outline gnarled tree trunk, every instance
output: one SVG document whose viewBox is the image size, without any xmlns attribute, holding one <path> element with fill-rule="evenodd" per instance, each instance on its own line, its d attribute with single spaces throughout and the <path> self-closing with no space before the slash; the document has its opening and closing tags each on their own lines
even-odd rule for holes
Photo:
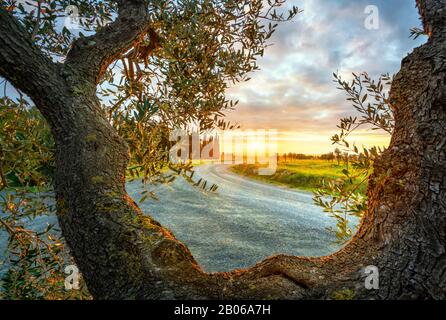
<svg viewBox="0 0 446 320">
<path fill-rule="evenodd" d="M 403 60 L 402 67 L 392 86 L 391 96 L 396 118 L 396 128 L 389 148 L 375 165 L 375 170 L 369 186 L 369 208 L 356 235 L 343 249 L 327 257 L 309 258 L 279 255 L 267 259 L 251 268 L 224 273 L 207 274 L 201 269 L 185 246 L 175 239 L 171 232 L 149 217 L 143 215 L 125 191 L 125 170 L 128 160 L 127 146 L 108 123 L 95 94 L 97 81 L 107 67 L 119 54 L 134 45 L 149 28 L 144 0 L 119 1 L 119 19 L 93 36 L 76 42 L 64 64 L 53 63 L 33 47 L 28 35 L 8 12 L 0 8 L 0 74 L 31 97 L 50 125 L 56 144 L 57 168 L 55 184 L 59 219 L 66 240 L 93 296 L 100 299 L 147 298 L 157 299 L 176 298 L 289 298 L 330 298 L 338 291 L 349 288 L 357 298 L 446 298 L 446 48 L 446 0 L 417 0 L 426 29 L 430 34 L 429 42 L 416 50 Z M 380 289 L 370 291 L 365 288 L 363 268 L 369 265 L 378 266 L 380 274 Z"/>
</svg>

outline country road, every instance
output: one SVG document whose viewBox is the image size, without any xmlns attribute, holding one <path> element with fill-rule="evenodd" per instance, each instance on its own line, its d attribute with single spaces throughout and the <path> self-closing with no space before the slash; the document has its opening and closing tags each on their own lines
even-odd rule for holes
<svg viewBox="0 0 446 320">
<path fill-rule="evenodd" d="M 312 193 L 301 192 L 259 182 L 240 176 L 229 171 L 227 165 L 203 165 L 195 168 L 196 175 L 220 186 L 215 194 L 204 194 L 182 179 L 178 179 L 170 186 L 162 186 L 156 189 L 160 202 L 149 201 L 141 204 L 141 208 L 174 232 L 177 238 L 187 244 L 194 256 L 206 271 L 226 271 L 236 268 L 247 267 L 271 255 L 281 253 L 306 256 L 319 256 L 329 254 L 338 248 L 333 244 L 334 236 L 326 231 L 326 227 L 334 226 L 334 220 L 312 203 Z M 136 200 L 140 197 L 140 183 L 129 183 L 127 188 L 131 196 Z"/>
<path fill-rule="evenodd" d="M 312 194 L 258 182 L 237 175 L 229 171 L 226 165 L 203 165 L 196 167 L 196 175 L 205 179 L 210 183 L 215 183 L 219 187 L 216 193 L 207 193 L 201 192 L 183 179 L 178 177 L 171 185 L 150 186 L 145 189 L 156 191 L 159 201 L 149 199 L 139 205 L 144 212 L 151 215 L 162 224 L 172 230 L 177 238 L 186 244 L 202 267 L 208 272 L 227 271 L 250 266 L 271 255 L 280 253 L 305 256 L 319 256 L 328 254 L 339 248 L 332 243 L 335 239 L 333 235 L 326 231 L 326 227 L 334 226 L 334 220 L 312 203 Z M 127 182 L 127 190 L 134 200 L 138 202 L 144 187 L 139 181 Z M 36 219 L 32 228 L 36 230 L 43 229 L 47 222 L 54 223 L 57 219 L 53 216 L 43 216 Z M 0 234 L 0 262 L 4 255 L 6 235 L 3 230 Z"/>
</svg>

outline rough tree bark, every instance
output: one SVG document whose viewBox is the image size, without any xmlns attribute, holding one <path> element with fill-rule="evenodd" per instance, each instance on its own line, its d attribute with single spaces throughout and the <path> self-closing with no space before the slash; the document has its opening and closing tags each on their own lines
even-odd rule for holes
<svg viewBox="0 0 446 320">
<path fill-rule="evenodd" d="M 128 160 L 128 148 L 107 121 L 96 96 L 96 83 L 109 64 L 121 53 L 132 47 L 149 28 L 144 0 L 118 1 L 119 15 L 117 21 L 91 37 L 75 42 L 64 64 L 54 63 L 40 53 L 32 44 L 29 36 L 9 13 L 0 8 L 0 74 L 31 97 L 50 125 L 56 144 L 57 169 L 55 186 L 59 221 L 68 244 L 93 296 L 99 299 L 236 298 L 285 299 L 331 298 L 338 290 L 348 289 L 355 293 L 355 298 L 441 298 L 446 299 L 446 134 L 446 0 L 417 0 L 426 31 L 430 34 L 429 41 L 405 58 L 391 89 L 391 96 L 396 118 L 396 128 L 389 148 L 377 163 L 369 185 L 369 208 L 356 235 L 343 249 L 327 257 L 311 258 L 280 255 L 268 258 L 249 269 L 211 274 L 203 272 L 186 246 L 176 240 L 172 233 L 148 216 L 143 215 L 125 191 L 125 170 Z M 380 272 L 380 290 L 365 290 L 363 268 L 368 265 L 376 265 Z"/>
</svg>

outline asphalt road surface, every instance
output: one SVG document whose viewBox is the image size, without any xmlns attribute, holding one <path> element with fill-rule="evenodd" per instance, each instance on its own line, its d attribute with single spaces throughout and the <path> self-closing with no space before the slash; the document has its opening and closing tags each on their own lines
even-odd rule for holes
<svg viewBox="0 0 446 320">
<path fill-rule="evenodd" d="M 226 165 L 204 165 L 196 167 L 196 175 L 205 179 L 210 183 L 215 183 L 219 187 L 216 193 L 203 193 L 180 177 L 169 185 L 151 186 L 145 188 L 155 191 L 160 201 L 148 199 L 140 205 L 143 211 L 153 217 L 172 231 L 179 240 L 186 244 L 202 267 L 208 272 L 227 271 L 238 268 L 248 267 L 269 256 L 278 253 L 305 256 L 319 256 L 329 254 L 339 248 L 333 244 L 335 237 L 325 229 L 335 224 L 334 220 L 312 203 L 312 194 L 258 182 L 235 174 L 229 171 Z M 145 187 L 138 181 L 134 181 L 127 184 L 128 193 L 138 202 Z M 56 223 L 55 216 L 42 216 L 33 221 L 32 230 L 43 230 L 47 223 Z M 7 236 L 3 230 L 0 234 L 0 262 L 4 256 Z"/>
<path fill-rule="evenodd" d="M 329 254 L 339 248 L 333 244 L 335 237 L 325 229 L 335 225 L 334 219 L 329 217 L 321 208 L 313 204 L 311 193 L 297 191 L 251 180 L 233 173 L 225 165 L 204 165 L 196 167 L 196 175 L 206 180 L 219 186 L 216 194 L 208 194 L 201 192 L 182 179 L 177 179 L 171 186 L 160 186 L 155 190 L 160 200 L 156 202 L 148 200 L 140 205 L 143 211 L 151 215 L 162 224 L 172 230 L 177 238 L 186 244 L 202 267 L 208 272 L 223 271 L 250 266 L 271 255 L 280 253 L 304 256 L 319 256 Z M 135 182 L 128 184 L 127 188 L 131 196 L 137 201 L 140 197 L 141 185 Z"/>
</svg>

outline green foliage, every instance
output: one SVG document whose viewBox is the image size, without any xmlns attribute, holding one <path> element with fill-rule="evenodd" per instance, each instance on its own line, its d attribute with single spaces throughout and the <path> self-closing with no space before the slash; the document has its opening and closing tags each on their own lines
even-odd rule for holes
<svg viewBox="0 0 446 320">
<path fill-rule="evenodd" d="M 335 234 L 338 242 L 343 243 L 350 239 L 354 232 L 349 223 L 349 216 L 362 217 L 367 209 L 368 198 L 360 192 L 366 186 L 373 171 L 373 163 L 384 150 L 378 147 L 366 148 L 359 149 L 356 145 L 350 143 L 347 138 L 356 130 L 362 126 L 374 130 L 381 130 L 389 134 L 393 133 L 394 123 L 393 111 L 388 96 L 388 89 L 391 83 L 391 77 L 387 74 L 380 76 L 377 81 L 370 78 L 366 72 L 359 75 L 354 74 L 351 82 L 344 81 L 339 75 L 334 74 L 335 81 L 338 85 L 338 89 L 343 90 L 360 117 L 350 117 L 342 118 L 338 127 L 341 133 L 334 135 L 331 139 L 333 144 L 338 146 L 335 150 L 336 159 L 341 159 L 342 150 L 346 154 L 344 163 L 343 176 L 336 179 L 324 180 L 321 187 L 314 192 L 314 203 L 320 206 L 336 220 L 336 228 L 328 229 Z"/>
<path fill-rule="evenodd" d="M 110 66 L 98 88 L 98 93 L 109 116 L 109 120 L 129 144 L 132 164 L 129 169 L 129 175 L 133 177 L 142 177 L 144 181 L 158 179 L 162 171 L 168 166 L 169 135 L 172 130 L 197 128 L 202 133 L 218 129 L 230 129 L 238 126 L 224 121 L 225 113 L 233 109 L 238 102 L 226 99 L 225 92 L 229 86 L 249 79 L 249 73 L 258 70 L 257 59 L 263 55 L 269 39 L 276 29 L 278 23 L 292 19 L 300 10 L 294 6 L 287 14 L 278 13 L 276 9 L 283 5 L 285 1 L 235 0 L 189 0 L 187 1 L 151 1 L 149 7 L 153 27 L 141 42 Z M 187 171 L 184 165 L 176 171 Z"/>
<path fill-rule="evenodd" d="M 55 215 L 54 197 L 51 192 L 54 168 L 54 144 L 50 133 L 45 121 L 38 111 L 32 107 L 21 97 L 15 100 L 5 97 L 0 99 L 0 174 L 2 182 L 0 186 L 0 228 L 8 233 L 8 253 L 6 259 L 3 263 L 9 267 L 0 280 L 0 298 L 7 299 L 53 299 L 86 298 L 88 294 L 85 289 L 79 291 L 65 292 L 63 267 L 71 259 L 59 231 L 52 225 L 48 225 L 42 230 L 34 230 L 28 227 L 38 217 L 45 215 Z"/>
<path fill-rule="evenodd" d="M 410 37 L 414 39 L 415 40 L 421 36 L 428 36 L 428 35 L 425 30 L 417 27 L 414 27 L 410 29 Z"/>
<path fill-rule="evenodd" d="M 74 39 L 79 36 L 79 32 L 91 33 L 112 20 L 112 16 L 117 12 L 113 2 L 96 0 L 97 1 L 83 0 L 43 0 L 33 1 L 1 0 L 0 5 L 18 18 L 30 35 L 34 43 L 47 55 L 58 59 L 65 56 L 69 49 Z M 72 30 L 64 26 L 65 19 L 69 13 L 67 9 L 71 5 L 76 6 L 78 15 L 85 18 L 79 20 L 81 27 L 80 31 L 76 29 Z"/>
<path fill-rule="evenodd" d="M 14 101 L 8 97 L 0 98 L 0 172 L 2 184 L 0 186 L 1 189 L 8 187 L 22 187 L 26 186 L 30 187 L 43 186 L 52 175 L 54 170 L 53 141 L 49 130 L 43 118 L 35 108 L 31 108 L 24 98 L 21 97 Z"/>
<path fill-rule="evenodd" d="M 55 208 L 51 204 L 52 196 L 47 194 L 33 193 L 17 190 L 14 194 L 8 194 L 2 197 L 0 210 L 3 212 L 0 222 L 8 233 L 8 255 L 5 263 L 9 267 L 0 280 L 0 299 L 16 300 L 35 299 L 84 299 L 89 298 L 89 294 L 83 282 L 81 282 L 81 290 L 65 291 L 64 282 L 65 278 L 64 267 L 73 263 L 59 231 L 52 225 L 48 225 L 42 230 L 27 229 L 27 223 L 32 222 L 38 216 L 50 214 L 55 214 Z"/>
</svg>

